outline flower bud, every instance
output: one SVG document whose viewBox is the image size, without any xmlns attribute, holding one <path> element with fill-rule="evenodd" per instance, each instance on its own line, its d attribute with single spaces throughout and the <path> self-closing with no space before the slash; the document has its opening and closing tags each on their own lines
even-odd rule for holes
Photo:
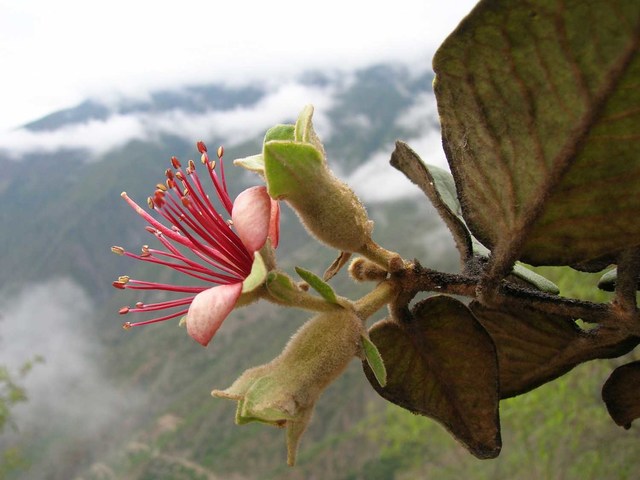
<svg viewBox="0 0 640 480">
<path fill-rule="evenodd" d="M 264 172 L 270 196 L 287 201 L 296 212 L 309 232 L 326 244 L 345 252 L 355 252 L 360 250 L 369 242 L 373 224 L 368 218 L 365 208 L 350 187 L 335 177 L 327 165 L 323 149 L 311 124 L 313 108 L 309 106 L 303 110 L 296 124 L 291 138 L 285 138 L 281 135 L 273 140 L 266 140 L 263 148 Z"/>
<path fill-rule="evenodd" d="M 354 356 L 362 357 L 362 337 L 365 333 L 363 323 L 352 310 L 343 309 L 317 315 L 302 326 L 289 342 L 281 354 L 269 363 L 247 370 L 226 391 L 214 390 L 211 395 L 238 401 L 236 424 L 258 421 L 287 429 L 288 464 L 293 466 L 300 439 L 311 417 L 316 400 L 327 386 L 342 373 Z"/>
</svg>

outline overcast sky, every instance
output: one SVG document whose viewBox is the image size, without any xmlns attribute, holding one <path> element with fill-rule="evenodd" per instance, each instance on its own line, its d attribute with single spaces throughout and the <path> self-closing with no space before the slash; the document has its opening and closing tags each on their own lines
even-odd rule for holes
<svg viewBox="0 0 640 480">
<path fill-rule="evenodd" d="M 115 94 L 139 94 L 154 88 L 219 80 L 234 82 L 247 78 L 271 80 L 309 68 L 350 68 L 390 60 L 430 62 L 430 55 L 474 4 L 476 0 L 457 0 L 453 2 L 438 0 L 395 0 L 389 3 L 354 0 L 324 0 L 320 2 L 285 0 L 260 1 L 254 0 L 153 2 L 144 0 L 113 0 L 102 2 L 79 0 L 0 0 L 0 62 L 2 74 L 0 93 L 0 131 L 14 128 L 56 110 L 74 105 L 88 97 L 106 98 Z"/>
</svg>

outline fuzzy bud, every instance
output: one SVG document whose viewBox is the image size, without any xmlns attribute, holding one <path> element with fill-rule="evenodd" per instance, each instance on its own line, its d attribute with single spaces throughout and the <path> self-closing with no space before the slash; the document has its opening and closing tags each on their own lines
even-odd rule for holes
<svg viewBox="0 0 640 480">
<path fill-rule="evenodd" d="M 238 401 L 236 424 L 258 421 L 287 429 L 288 464 L 293 466 L 300 439 L 311 417 L 316 401 L 326 387 L 345 370 L 349 362 L 355 357 L 362 357 L 363 348 L 361 339 L 365 332 L 363 324 L 353 311 L 346 308 L 318 315 L 303 325 L 291 339 L 281 354 L 269 363 L 247 370 L 226 390 L 214 390 L 211 395 Z"/>
<path fill-rule="evenodd" d="M 381 281 L 386 279 L 388 272 L 373 262 L 361 257 L 358 257 L 351 262 L 348 270 L 350 275 L 354 280 L 362 282 L 367 281 Z"/>
<path fill-rule="evenodd" d="M 273 198 L 287 201 L 296 212 L 309 232 L 325 244 L 345 252 L 355 252 L 360 250 L 369 242 L 373 224 L 368 218 L 365 208 L 351 188 L 334 176 L 327 164 L 322 146 L 311 124 L 313 108 L 309 106 L 303 110 L 293 130 L 280 129 L 286 133 L 277 135 L 274 140 L 266 140 L 263 147 L 264 171 L 269 193 Z M 275 138 L 273 134 L 267 138 Z"/>
</svg>

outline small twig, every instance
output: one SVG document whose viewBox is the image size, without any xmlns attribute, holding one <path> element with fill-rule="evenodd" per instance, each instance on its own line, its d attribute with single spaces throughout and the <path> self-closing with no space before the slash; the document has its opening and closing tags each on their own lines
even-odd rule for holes
<svg viewBox="0 0 640 480">
<path fill-rule="evenodd" d="M 628 315 L 637 315 L 636 293 L 638 288 L 638 276 L 640 272 L 640 249 L 634 248 L 623 251 L 618 258 L 617 275 L 615 290 L 615 297 L 612 303 Z"/>
</svg>

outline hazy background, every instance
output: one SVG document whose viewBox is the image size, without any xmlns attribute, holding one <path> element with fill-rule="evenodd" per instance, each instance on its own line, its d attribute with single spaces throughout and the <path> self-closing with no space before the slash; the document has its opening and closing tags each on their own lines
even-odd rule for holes
<svg viewBox="0 0 640 480">
<path fill-rule="evenodd" d="M 409 61 L 430 62 L 430 55 L 476 2 L 469 0 L 447 2 L 428 0 L 401 0 L 378 3 L 361 0 L 345 1 L 302 2 L 291 0 L 264 2 L 242 0 L 206 2 L 191 0 L 169 3 L 134 0 L 115 0 L 97 3 L 78 0 L 0 0 L 0 62 L 3 72 L 0 94 L 0 131 L 4 131 L 91 97 L 103 99 L 117 98 L 124 94 L 144 97 L 152 89 L 223 80 L 231 84 L 257 79 L 264 83 L 280 84 L 282 79 L 309 69 L 351 69 L 374 63 L 390 61 Z"/>
</svg>

